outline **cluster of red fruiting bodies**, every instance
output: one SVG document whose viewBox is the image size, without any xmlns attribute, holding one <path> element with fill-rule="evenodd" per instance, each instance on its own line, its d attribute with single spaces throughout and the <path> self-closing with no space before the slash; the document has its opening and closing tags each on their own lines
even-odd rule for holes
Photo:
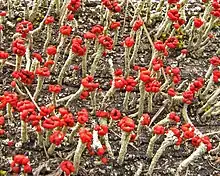
<svg viewBox="0 0 220 176">
<path fill-rule="evenodd" d="M 21 168 L 23 167 L 23 172 L 26 173 L 32 173 L 32 167 L 30 165 L 30 161 L 27 156 L 23 155 L 16 155 L 13 157 L 13 161 L 10 164 L 10 166 L 13 172 L 18 174 L 19 173 L 21 172 Z"/>
<path fill-rule="evenodd" d="M 192 124 L 188 123 L 187 123 L 185 124 L 184 124 L 179 127 L 172 127 L 166 128 L 162 125 L 155 125 L 153 129 L 153 133 L 157 135 L 162 135 L 166 133 L 170 130 L 171 130 L 176 137 L 177 138 L 176 145 L 181 145 L 184 141 L 189 140 L 191 140 L 192 145 L 195 147 L 197 147 L 202 143 L 206 145 L 207 151 L 209 151 L 212 149 L 212 145 L 208 136 L 200 136 L 197 134 L 196 133 L 195 128 Z M 180 118 L 175 112 L 171 112 L 168 117 L 171 121 L 176 123 L 180 123 Z"/>
<path fill-rule="evenodd" d="M 42 133 L 45 131 L 50 131 L 49 142 L 56 145 L 61 145 L 66 135 L 66 131 L 60 130 L 65 127 L 70 128 L 74 126 L 76 121 L 82 126 L 78 131 L 79 137 L 82 143 L 86 145 L 88 152 L 92 155 L 96 153 L 104 164 L 107 163 L 107 159 L 104 155 L 106 151 L 105 145 L 96 150 L 91 147 L 93 136 L 90 129 L 84 127 L 89 121 L 89 112 L 84 108 L 77 112 L 75 117 L 67 108 L 58 108 L 59 115 L 53 115 L 57 107 L 51 106 L 47 107 L 41 105 L 39 113 L 34 103 L 28 100 L 21 100 L 15 93 L 9 92 L 4 92 L 4 95 L 0 96 L 0 109 L 5 109 L 8 104 L 13 110 L 17 110 L 20 115 L 20 119 L 25 123 L 29 123 L 35 128 L 38 133 Z M 169 66 L 164 67 L 163 56 L 168 56 L 168 49 L 176 49 L 180 43 L 176 37 L 169 37 L 165 42 L 161 41 L 154 42 L 154 49 L 158 55 L 152 61 L 152 69 L 136 66 L 133 69 L 140 72 L 140 76 L 136 79 L 132 76 L 123 77 L 123 69 L 116 69 L 114 73 L 114 80 L 110 81 L 116 89 L 124 89 L 128 92 L 134 91 L 140 80 L 143 83 L 147 92 L 152 93 L 156 93 L 160 92 L 161 84 L 161 80 L 157 79 L 157 75 L 163 68 L 168 79 L 175 85 L 181 82 L 180 70 L 177 66 L 173 68 Z M 74 37 L 71 41 L 71 51 L 77 56 L 85 56 L 87 50 L 83 39 L 88 40 L 96 40 L 102 49 L 104 55 L 106 50 L 112 50 L 114 45 L 112 38 L 104 33 L 104 27 L 100 25 L 94 25 L 92 29 L 84 34 L 83 37 Z M 191 124 L 187 123 L 179 127 L 174 127 L 166 128 L 161 125 L 155 125 L 153 129 L 153 134 L 161 135 L 171 130 L 177 138 L 176 146 L 183 142 L 190 139 L 193 146 L 197 147 L 202 143 L 206 145 L 208 152 L 212 147 L 209 137 L 196 135 L 195 127 Z M 54 63 L 52 59 L 47 60 L 43 63 L 44 60 L 39 53 L 32 53 L 31 57 L 40 62 L 39 66 L 34 72 L 20 68 L 11 74 L 15 81 L 12 84 L 13 89 L 19 81 L 27 85 L 31 85 L 34 81 L 36 76 L 41 77 L 50 77 L 50 68 Z M 131 132 L 135 131 L 135 121 L 131 118 L 127 116 L 122 117 L 120 110 L 114 108 L 110 112 L 102 111 L 96 111 L 96 117 L 111 119 L 118 122 L 117 125 L 123 132 L 132 134 L 130 141 L 135 141 L 135 134 Z M 16 31 L 21 34 L 21 38 L 16 39 L 12 43 L 12 52 L 19 57 L 24 56 L 26 52 L 25 39 L 33 29 L 33 24 L 25 20 L 17 24 Z M 23 155 L 15 155 L 11 164 L 11 168 L 14 173 L 18 173 L 22 171 L 25 173 L 31 173 L 32 171 L 28 157 Z M 198 78 L 190 84 L 189 89 L 182 93 L 183 99 L 183 103 L 192 104 L 196 94 L 204 85 L 204 78 Z M 168 11 L 167 15 L 169 19 L 173 24 L 175 29 L 179 29 L 186 22 L 180 16 L 178 9 L 182 6 L 178 4 L 179 0 L 168 0 L 168 4 L 175 4 L 177 9 L 172 9 Z M 81 83 L 83 90 L 80 96 L 81 99 L 86 99 L 92 91 L 96 90 L 101 85 L 94 81 L 94 76 L 88 75 L 82 79 Z M 67 18 L 70 22 L 74 17 L 74 13 L 80 8 L 80 0 L 72 0 L 67 4 L 68 13 Z M 214 56 L 210 61 L 214 68 L 213 75 L 213 82 L 219 83 L 220 73 L 218 67 L 220 64 L 220 58 Z M 121 8 L 116 0 L 102 0 L 102 4 L 112 12 L 116 13 L 121 11 Z M 70 161 L 66 160 L 61 162 L 60 167 L 68 176 L 75 171 L 74 164 Z M 94 128 L 100 137 L 104 136 L 109 132 L 108 125 L 98 124 Z M 220 17 L 220 5 L 218 0 L 213 0 L 211 14 L 216 17 Z M 63 37 L 69 37 L 72 32 L 72 27 L 68 25 L 62 25 L 59 30 Z M 129 35 L 121 44 L 126 48 L 130 48 L 134 46 L 135 42 L 133 38 Z M 49 92 L 57 94 L 61 92 L 62 88 L 60 85 L 49 85 Z M 180 123 L 180 117 L 172 111 L 169 115 L 169 120 L 173 123 Z M 140 18 L 133 23 L 132 30 L 137 32 L 144 23 Z M 150 124 L 150 117 L 147 113 L 142 115 L 141 125 L 146 126 Z M 46 51 L 48 56 L 52 56 L 56 55 L 57 51 L 55 46 L 49 46 Z M 0 116 L 0 135 L 4 135 L 4 127 L 5 121 L 4 116 Z M 205 23 L 199 18 L 194 18 L 194 24 L 195 28 L 199 28 Z M 174 97 L 177 94 L 173 86 L 167 89 L 168 96 Z M 120 22 L 112 22 L 109 29 L 117 30 L 120 26 Z M 0 59 L 5 60 L 9 57 L 8 52 L 0 51 Z M 51 16 L 46 18 L 45 25 L 51 25 L 55 19 Z M 182 53 L 187 53 L 185 49 Z"/>
</svg>

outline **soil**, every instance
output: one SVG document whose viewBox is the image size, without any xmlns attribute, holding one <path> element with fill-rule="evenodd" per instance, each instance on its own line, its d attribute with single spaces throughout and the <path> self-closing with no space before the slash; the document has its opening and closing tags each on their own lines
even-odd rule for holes
<svg viewBox="0 0 220 176">
<path fill-rule="evenodd" d="M 14 113 L 15 118 L 13 121 L 9 120 L 4 127 L 6 135 L 0 137 L 0 171 L 7 171 L 8 175 L 12 175 L 10 171 L 10 162 L 14 154 L 24 154 L 29 157 L 34 171 L 32 175 L 39 175 L 44 176 L 49 174 L 56 175 L 58 164 L 76 148 L 78 137 L 75 135 L 75 143 L 71 144 L 65 139 L 61 146 L 57 147 L 53 156 L 47 159 L 44 149 L 36 145 L 36 134 L 33 129 L 29 126 L 29 141 L 23 145 L 20 141 L 20 122 L 18 114 Z M 142 162 L 143 168 L 141 175 L 146 175 L 150 162 L 145 153 L 151 136 L 147 129 L 144 129 L 138 141 L 133 142 L 129 145 L 124 164 L 121 166 L 117 165 L 116 159 L 109 159 L 107 166 L 96 162 L 100 160 L 95 156 L 91 156 L 86 152 L 83 153 L 79 172 L 78 176 L 129 176 L 134 175 Z M 218 26 L 212 29 L 215 37 L 202 54 L 198 56 L 193 53 L 189 53 L 185 59 L 178 61 L 174 58 L 180 54 L 180 49 L 174 51 L 167 59 L 165 65 L 179 66 L 181 69 L 182 80 L 188 80 L 187 84 L 198 76 L 203 76 L 208 68 L 209 65 L 208 58 L 212 57 L 220 46 L 220 29 Z M 119 39 L 119 43 L 113 51 L 108 53 L 106 57 L 103 57 L 99 65 L 100 66 L 95 76 L 95 80 L 100 83 L 104 95 L 110 87 L 109 82 L 111 78 L 108 68 L 108 58 L 113 58 L 114 68 L 123 67 L 124 48 L 119 46 L 124 37 L 128 35 L 130 30 L 129 23 L 133 16 L 129 16 L 126 21 L 125 33 Z M 168 148 L 158 162 L 153 175 L 157 176 L 174 175 L 176 169 L 182 161 L 188 157 L 195 149 L 190 145 L 183 144 L 178 151 L 173 146 Z M 196 176 L 220 176 L 220 154 L 213 156 L 207 154 L 189 165 L 188 169 L 181 175 Z M 82 34 L 96 24 L 99 19 L 99 14 L 95 11 L 98 9 L 97 2 L 89 2 L 86 6 L 79 11 L 75 16 L 79 26 L 74 34 L 82 36 Z M 210 118 L 208 121 L 202 123 L 196 119 L 196 109 L 201 106 L 198 99 L 196 105 L 189 106 L 189 115 L 196 127 L 204 133 L 220 130 L 220 125 L 219 116 Z M 4 41 L 0 48 L 11 53 L 11 47 L 12 37 L 15 32 L 15 27 L 16 21 L 23 17 L 23 5 L 16 7 L 14 17 L 12 20 L 7 19 L 6 27 L 4 33 Z M 58 96 L 59 99 L 77 91 L 80 85 L 81 76 L 81 72 L 77 71 L 75 77 L 71 78 L 73 70 L 70 68 L 66 75 L 63 84 L 62 92 Z M 44 86 L 38 101 L 39 106 L 50 103 L 51 95 L 47 90 L 49 84 L 56 83 L 56 78 L 68 55 L 65 55 L 63 60 L 60 60 L 59 64 L 55 71 L 49 79 L 46 79 Z M 142 66 L 146 66 L 150 63 L 151 51 L 146 37 L 142 41 L 142 46 L 138 52 L 138 56 L 135 62 Z M 0 78 L 0 95 L 5 91 L 12 91 L 10 84 L 12 80 L 11 74 L 14 68 L 13 66 L 8 66 L 3 68 Z M 117 158 L 120 147 L 120 130 L 116 126 L 109 134 L 109 140 L 116 158 Z M 117 91 L 114 97 L 105 104 L 108 111 L 114 107 L 119 109 L 123 112 L 122 102 L 125 92 L 121 91 Z M 45 29 L 43 32 L 34 37 L 34 46 L 31 52 L 38 52 L 42 54 L 46 57 L 42 50 L 42 46 L 45 40 Z M 204 9 L 201 4 L 196 1 L 192 1 L 187 8 L 188 17 L 201 13 Z M 69 109 L 74 114 L 83 107 L 91 109 L 89 100 L 76 100 Z M 137 109 L 139 95 L 137 89 L 131 95 L 133 102 L 130 106 L 127 115 L 135 113 Z M 163 100 L 159 95 L 154 101 L 154 109 L 151 117 L 158 111 L 163 104 Z M 170 108 L 166 107 L 157 120 L 163 119 L 170 110 L 176 110 L 180 112 L 181 106 Z M 39 17 L 33 24 L 37 27 L 46 12 L 43 7 L 38 15 Z M 219 134 L 211 137 L 213 147 L 216 147 L 220 139 Z M 54 27 L 53 34 L 53 42 L 50 44 L 56 44 L 56 40 L 58 31 Z M 153 30 L 158 23 L 147 26 L 149 31 L 153 34 Z M 15 57 L 12 53 L 8 62 L 15 63 Z M 80 58 L 76 58 L 72 65 L 80 65 Z M 115 17 L 123 23 L 124 12 L 119 16 Z M 12 140 L 16 144 L 10 148 L 7 144 L 7 142 Z M 101 102 L 103 96 L 99 92 L 97 102 Z M 158 149 L 162 141 L 162 138 L 155 147 L 155 151 Z M 36 86 L 36 82 L 28 89 L 33 91 Z M 87 63 L 91 66 L 91 58 Z M 91 119 L 96 118 L 91 115 Z M 5 6 L 0 10 L 4 10 Z"/>
</svg>

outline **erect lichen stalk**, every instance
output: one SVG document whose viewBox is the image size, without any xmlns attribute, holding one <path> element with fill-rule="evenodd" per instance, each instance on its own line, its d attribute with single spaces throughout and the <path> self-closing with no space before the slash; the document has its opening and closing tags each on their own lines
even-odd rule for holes
<svg viewBox="0 0 220 176">
<path fill-rule="evenodd" d="M 52 133 L 52 130 L 48 129 L 46 132 L 46 137 L 44 143 L 44 144 L 47 148 L 50 144 L 50 142 L 49 138 Z"/>
<path fill-rule="evenodd" d="M 35 19 L 37 11 L 38 11 L 39 5 L 40 0 L 34 0 L 31 12 L 29 18 L 30 21 L 33 21 Z"/>
<path fill-rule="evenodd" d="M 138 121 L 138 123 L 136 135 L 136 141 L 138 139 L 144 126 L 141 124 L 143 120 L 143 115 Z"/>
<path fill-rule="evenodd" d="M 191 29 L 189 33 L 188 47 L 187 45 L 188 50 L 191 50 L 192 49 L 193 41 L 193 37 L 194 39 L 196 29 L 194 25 L 192 23 Z"/>
<path fill-rule="evenodd" d="M 131 92 L 126 91 L 125 96 L 123 102 L 123 107 L 126 112 L 128 111 L 128 105 L 129 99 Z"/>
<path fill-rule="evenodd" d="M 148 111 L 150 114 L 153 110 L 153 106 L 152 108 L 153 104 L 153 95 L 155 95 L 151 92 L 150 92 L 146 95 L 148 95 Z"/>
<path fill-rule="evenodd" d="M 159 139 L 160 135 L 155 134 L 153 137 L 152 136 L 148 145 L 146 154 L 148 158 L 152 158 L 153 157 L 153 153 L 155 142 Z"/>
<path fill-rule="evenodd" d="M 55 68 L 57 63 L 60 56 L 60 53 L 64 45 L 65 41 L 67 37 L 66 35 L 62 35 L 61 33 L 61 37 L 58 47 L 57 45 L 57 50 L 56 54 L 54 58 L 54 64 L 51 69 L 52 73 L 53 72 Z"/>
<path fill-rule="evenodd" d="M 189 164 L 193 162 L 204 154 L 206 153 L 207 149 L 206 150 L 206 145 L 203 143 L 200 144 L 200 145 L 188 158 L 181 162 L 181 164 L 179 165 L 175 174 L 175 176 L 181 176 L 181 175 L 183 172 L 184 168 L 186 168 Z"/>
<path fill-rule="evenodd" d="M 25 121 L 21 120 L 21 135 L 22 143 L 23 143 L 27 142 L 28 138 L 27 129 L 27 123 Z"/>
<path fill-rule="evenodd" d="M 7 11 L 9 20 L 11 20 L 12 16 L 12 10 L 11 10 L 13 3 L 12 5 L 12 0 L 7 0 Z"/>
<path fill-rule="evenodd" d="M 214 24 L 214 22 L 215 18 L 212 14 L 211 17 L 209 21 L 208 26 L 205 31 L 205 32 L 202 37 L 202 40 L 205 40 L 206 39 Z"/>
<path fill-rule="evenodd" d="M 141 80 L 139 86 L 140 96 L 138 110 L 138 119 L 140 119 L 143 113 L 145 100 L 145 95 L 146 95 L 144 82 L 142 81 Z"/>
<path fill-rule="evenodd" d="M 40 64 L 38 60 L 35 58 L 34 58 L 32 63 L 30 69 L 31 72 L 35 72 L 38 67 L 39 69 Z"/>
<path fill-rule="evenodd" d="M 44 132 L 36 132 L 37 134 L 37 141 L 39 142 L 37 142 L 39 146 L 41 146 L 42 148 L 44 140 L 43 133 Z"/>
<path fill-rule="evenodd" d="M 211 107 L 209 108 L 211 109 L 209 109 L 202 115 L 201 120 L 204 121 L 205 121 L 207 116 L 211 116 L 212 114 L 212 112 L 216 111 L 214 110 L 220 107 L 220 101 L 219 101 Z"/>
<path fill-rule="evenodd" d="M 52 103 L 56 108 L 56 95 L 57 95 L 54 91 L 52 94 Z"/>
<path fill-rule="evenodd" d="M 119 153 L 119 155 L 117 161 L 119 165 L 123 165 L 122 164 L 124 161 L 125 156 L 127 152 L 127 147 L 130 140 L 131 134 L 127 132 L 123 131 L 122 130 L 121 143 L 121 147 Z"/>
<path fill-rule="evenodd" d="M 202 17 L 204 20 L 204 21 L 208 21 L 207 20 L 210 15 L 210 13 L 212 9 L 212 3 L 211 2 L 213 1 L 209 1 L 208 4 L 207 6 L 206 4 L 206 7 Z"/>
<path fill-rule="evenodd" d="M 112 12 L 109 10 L 108 9 L 107 14 L 104 26 L 104 32 L 103 30 L 104 35 L 106 35 L 110 24 L 111 24 L 112 16 Z"/>
<path fill-rule="evenodd" d="M 106 149 L 108 153 L 111 158 L 114 158 L 114 154 L 113 154 L 111 146 L 109 142 L 108 135 L 108 133 L 106 134 L 102 137 L 102 140 L 104 140 L 106 148 Z M 107 120 L 108 122 L 107 118 L 100 118 L 99 121 L 100 125 L 108 125 Z"/>
<path fill-rule="evenodd" d="M 96 55 L 91 66 L 90 73 L 91 76 L 94 76 L 97 68 L 98 63 L 101 57 L 104 50 L 104 47 L 100 45 L 99 44 L 98 49 Z"/>
<path fill-rule="evenodd" d="M 110 72 L 112 76 L 112 83 L 111 87 L 107 92 L 104 97 L 101 104 L 101 108 L 103 108 L 105 103 L 106 103 L 106 101 L 109 97 L 113 95 L 115 91 L 115 86 L 114 88 L 115 80 L 114 82 L 115 77 L 114 73 L 113 62 L 111 58 L 110 57 L 108 61 L 110 68 Z"/>
<path fill-rule="evenodd" d="M 34 100 L 36 101 L 40 92 L 42 89 L 44 81 L 45 78 L 42 76 L 38 76 L 38 80 L 36 89 L 33 96 Z"/>
<path fill-rule="evenodd" d="M 46 14 L 44 17 L 44 18 L 39 25 L 40 26 L 32 31 L 30 31 L 30 34 L 33 36 L 37 34 L 39 32 L 40 32 L 44 24 L 44 23 L 48 16 L 51 12 L 54 5 L 54 0 L 51 1 Z"/>
<path fill-rule="evenodd" d="M 60 0 L 55 0 L 56 8 L 56 14 L 59 15 L 60 13 Z"/>
<path fill-rule="evenodd" d="M 125 79 L 129 74 L 129 67 L 130 55 L 131 47 L 125 47 L 125 70 L 124 68 L 125 72 Z"/>
<path fill-rule="evenodd" d="M 151 176 L 153 173 L 153 171 L 158 161 L 164 152 L 165 152 L 166 148 L 170 146 L 175 144 L 177 140 L 177 139 L 174 135 L 172 131 L 168 131 L 170 132 L 168 133 L 166 138 L 165 139 L 162 143 L 160 147 L 155 154 L 151 162 L 150 166 L 148 170 L 147 175 Z"/>
<path fill-rule="evenodd" d="M 85 78 L 87 73 L 87 59 L 88 53 L 90 46 L 90 42 L 91 41 L 87 40 L 85 42 L 86 51 L 85 54 L 82 58 L 82 78 Z"/>
<path fill-rule="evenodd" d="M 0 30 L 0 47 L 3 41 L 3 30 Z"/>
<path fill-rule="evenodd" d="M 79 139 L 77 147 L 75 151 L 74 158 L 74 163 L 73 161 L 75 169 L 75 174 L 79 173 L 78 172 L 81 159 L 81 156 L 86 147 L 86 145 L 82 143 L 81 139 Z"/>
<path fill-rule="evenodd" d="M 63 25 L 68 12 L 67 5 L 68 2 L 66 1 L 67 2 L 63 2 L 63 4 L 61 8 L 60 20 L 59 21 L 59 26 L 62 26 Z"/>
<path fill-rule="evenodd" d="M 198 111 L 198 113 L 203 113 L 201 112 L 205 111 L 205 109 L 215 101 L 216 101 L 217 98 L 220 93 L 220 88 L 217 88 L 217 90 L 215 90 L 214 94 L 207 100 L 206 104 L 201 107 Z"/>
<path fill-rule="evenodd" d="M 204 99 L 207 95 L 211 88 L 214 83 L 213 78 L 213 74 L 209 79 L 208 83 L 205 89 L 201 94 L 200 98 L 203 98 Z"/>
<path fill-rule="evenodd" d="M 207 40 L 208 35 L 212 28 L 214 24 L 214 21 L 215 19 L 213 15 L 211 15 L 210 22 L 209 20 L 208 26 L 206 29 L 204 24 L 199 31 L 199 34 L 198 39 L 194 46 L 195 48 L 196 49 L 200 47 L 201 47 L 201 42 L 205 40 L 206 38 Z"/>
<path fill-rule="evenodd" d="M 73 143 L 73 140 L 74 136 L 79 129 L 79 128 L 83 126 L 78 122 L 76 124 L 72 129 L 71 133 L 69 137 L 69 142 L 72 143 Z"/>
<path fill-rule="evenodd" d="M 159 3 L 156 8 L 156 12 L 162 12 L 162 8 L 164 5 L 164 0 L 160 0 Z"/>
<path fill-rule="evenodd" d="M 12 111 L 12 108 L 10 104 L 8 103 L 7 102 L 6 109 L 7 113 L 7 117 L 9 117 L 12 121 L 14 119 Z"/>
<path fill-rule="evenodd" d="M 184 103 L 182 110 L 182 116 L 185 122 L 188 123 L 193 124 L 188 115 L 188 109 L 187 111 L 188 106 L 189 105 Z"/>
<path fill-rule="evenodd" d="M 137 18 L 143 9 L 145 4 L 145 1 L 147 0 L 140 0 L 137 6 L 137 8 L 135 8 L 135 10 L 132 21 L 130 22 L 130 26 L 133 26 L 134 23 Z"/>
<path fill-rule="evenodd" d="M 19 71 L 21 68 L 22 60 L 22 56 L 16 55 L 16 64 L 15 71 Z"/>
<path fill-rule="evenodd" d="M 193 15 L 189 20 L 188 22 L 183 29 L 183 32 L 189 32 L 190 29 L 193 24 L 192 24 L 194 20 L 194 19 Z"/>
<path fill-rule="evenodd" d="M 103 24 L 105 19 L 107 19 L 104 17 L 106 17 L 108 12 L 105 8 L 103 4 L 101 4 L 100 13 L 101 14 L 100 17 L 100 24 Z"/>
<path fill-rule="evenodd" d="M 134 46 L 132 55 L 130 61 L 129 59 L 128 68 L 128 74 L 129 76 L 130 69 L 134 64 L 135 59 L 137 56 L 138 48 L 139 50 L 141 40 L 143 27 L 141 27 L 136 33 L 136 37 Z"/>
<path fill-rule="evenodd" d="M 157 32 L 155 36 L 155 39 L 158 39 L 161 35 L 163 32 L 165 27 L 170 23 L 171 23 L 171 22 L 167 16 L 168 10 L 169 12 L 170 5 L 171 4 L 167 3 L 166 12 L 164 13 L 166 13 L 165 17 L 163 21 L 157 30 Z"/>
<path fill-rule="evenodd" d="M 94 89 L 96 90 L 90 93 L 91 104 L 92 110 L 91 114 L 95 114 L 96 110 L 97 103 L 97 99 L 96 98 L 98 89 Z"/>
<path fill-rule="evenodd" d="M 79 89 L 78 89 L 76 93 L 72 94 L 71 94 L 69 99 L 65 105 L 65 107 L 68 107 L 72 101 L 76 99 L 80 96 L 84 89 L 84 87 L 82 84 Z"/>
<path fill-rule="evenodd" d="M 57 81 L 59 85 L 62 85 L 62 81 L 64 77 L 65 73 L 68 69 L 72 62 L 74 54 L 73 56 L 72 48 L 71 50 L 70 48 L 69 55 L 62 68 L 58 77 L 58 80 Z"/>
<path fill-rule="evenodd" d="M 48 149 L 48 151 L 47 151 L 49 155 L 52 155 L 56 147 L 56 145 L 52 143 Z"/>
<path fill-rule="evenodd" d="M 30 33 L 27 37 L 28 42 L 27 42 L 25 55 L 26 61 L 26 68 L 24 69 L 29 70 L 30 69 L 31 63 L 31 52 L 30 54 L 31 46 L 32 41 L 33 43 L 33 38 L 31 34 Z"/>
<path fill-rule="evenodd" d="M 118 27 L 115 31 L 114 29 L 114 42 L 113 40 L 114 44 L 113 42 L 113 48 L 117 45 L 118 41 L 119 32 L 119 28 Z"/>
<path fill-rule="evenodd" d="M 47 30 L 47 37 L 44 44 L 43 48 L 43 52 L 45 52 L 48 45 L 51 40 L 52 30 L 52 25 L 51 24 L 47 24 L 46 26 Z"/>
<path fill-rule="evenodd" d="M 128 13 L 128 10 L 129 0 L 124 0 L 125 3 L 124 8 L 125 6 L 124 15 L 123 25 L 121 29 L 121 34 L 123 35 L 125 30 L 125 26 Z"/>
</svg>

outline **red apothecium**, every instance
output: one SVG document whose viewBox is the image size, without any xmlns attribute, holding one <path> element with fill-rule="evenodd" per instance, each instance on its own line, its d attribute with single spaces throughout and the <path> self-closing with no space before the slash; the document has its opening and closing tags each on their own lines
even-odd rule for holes
<svg viewBox="0 0 220 176">
<path fill-rule="evenodd" d="M 199 18 L 194 18 L 194 25 L 196 28 L 200 28 L 203 24 L 204 22 Z"/>
<path fill-rule="evenodd" d="M 97 36 L 93 33 L 88 31 L 89 32 L 87 32 L 82 36 L 86 39 L 87 39 L 91 40 L 96 39 Z"/>
<path fill-rule="evenodd" d="M 54 23 L 54 17 L 52 16 L 48 16 L 45 21 L 44 23 L 47 25 Z"/>
<path fill-rule="evenodd" d="M 79 134 L 80 138 L 82 141 L 82 143 L 85 143 L 90 144 L 92 141 L 92 136 L 93 138 L 91 131 L 90 133 L 89 129 L 83 128 L 83 127 L 79 129 Z"/>
<path fill-rule="evenodd" d="M 135 21 L 133 27 L 131 28 L 135 31 L 136 31 L 144 24 L 143 20 L 140 19 Z"/>
<path fill-rule="evenodd" d="M 153 133 L 159 135 L 161 135 L 165 133 L 165 128 L 163 126 L 159 125 L 155 125 L 153 129 Z"/>
<path fill-rule="evenodd" d="M 16 40 L 12 42 L 12 52 L 17 55 L 20 56 L 24 56 L 26 51 L 25 44 L 24 40 L 20 39 L 16 39 Z"/>
<path fill-rule="evenodd" d="M 114 108 L 114 109 L 111 110 L 110 114 L 110 118 L 112 118 L 114 120 L 119 120 L 121 118 L 121 114 L 119 110 Z"/>
<path fill-rule="evenodd" d="M 80 124 L 86 124 L 84 123 L 88 122 L 89 115 L 87 110 L 84 108 L 82 110 L 77 113 L 77 117 L 78 115 L 77 120 Z"/>
<path fill-rule="evenodd" d="M 70 35 L 72 31 L 72 27 L 67 25 L 63 25 L 65 26 L 61 26 L 60 29 L 60 33 L 63 35 L 70 36 Z"/>
<path fill-rule="evenodd" d="M 29 32 L 33 30 L 33 24 L 30 22 L 26 20 L 19 22 L 16 26 L 16 32 L 20 33 L 23 38 L 27 38 L 26 37 Z"/>
<path fill-rule="evenodd" d="M 180 16 L 177 9 L 173 9 L 169 10 L 167 14 L 170 20 L 174 22 L 177 21 L 178 21 L 178 20 Z"/>
<path fill-rule="evenodd" d="M 98 131 L 98 135 L 101 136 L 103 136 L 108 133 L 108 126 L 106 125 L 96 125 L 94 129 L 96 131 Z"/>
<path fill-rule="evenodd" d="M 148 126 L 149 125 L 151 120 L 149 114 L 146 113 L 142 115 L 142 119 L 141 124 L 143 126 L 147 125 Z"/>
<path fill-rule="evenodd" d="M 60 167 L 63 172 L 66 172 L 64 173 L 68 176 L 72 173 L 76 171 L 75 170 L 74 166 L 72 162 L 68 160 L 65 160 L 60 163 Z"/>
<path fill-rule="evenodd" d="M 120 27 L 120 22 L 112 22 L 110 26 L 110 29 L 116 30 L 117 29 Z"/>
<path fill-rule="evenodd" d="M 58 85 L 49 85 L 49 92 L 58 94 L 59 93 L 61 92 L 62 86 Z"/>
<path fill-rule="evenodd" d="M 82 45 L 82 41 L 83 42 L 81 38 L 77 37 L 77 38 L 72 39 L 72 52 L 77 55 L 80 56 L 84 56 L 86 52 L 86 47 Z"/>
<path fill-rule="evenodd" d="M 175 112 L 171 112 L 169 115 L 169 119 L 174 121 L 178 123 L 179 121 L 180 123 L 180 118 Z"/>
<path fill-rule="evenodd" d="M 67 8 L 69 11 L 75 12 L 80 8 L 81 2 L 80 1 L 82 0 L 71 0 L 68 5 Z"/>
<path fill-rule="evenodd" d="M 34 52 L 33 54 L 32 52 L 32 57 L 35 58 L 41 63 L 43 60 L 42 56 L 38 53 Z"/>
<path fill-rule="evenodd" d="M 56 55 L 57 50 L 56 47 L 57 46 L 49 46 L 46 51 L 47 54 L 53 56 L 51 55 Z"/>
<path fill-rule="evenodd" d="M 130 132 L 134 130 L 135 126 L 135 125 L 134 121 L 130 118 L 128 117 L 124 117 L 119 121 L 118 125 L 122 130 L 126 132 Z"/>
<path fill-rule="evenodd" d="M 113 48 L 113 41 L 111 37 L 102 35 L 98 37 L 99 41 L 99 42 L 104 48 L 108 50 L 112 50 Z"/>
<path fill-rule="evenodd" d="M 101 34 L 103 32 L 104 28 L 103 26 L 96 24 L 98 25 L 93 26 L 91 30 L 91 32 L 97 35 L 97 36 Z"/>
<path fill-rule="evenodd" d="M 133 38 L 131 37 L 126 37 L 124 43 L 126 47 L 131 48 L 134 44 L 135 43 Z"/>
</svg>

